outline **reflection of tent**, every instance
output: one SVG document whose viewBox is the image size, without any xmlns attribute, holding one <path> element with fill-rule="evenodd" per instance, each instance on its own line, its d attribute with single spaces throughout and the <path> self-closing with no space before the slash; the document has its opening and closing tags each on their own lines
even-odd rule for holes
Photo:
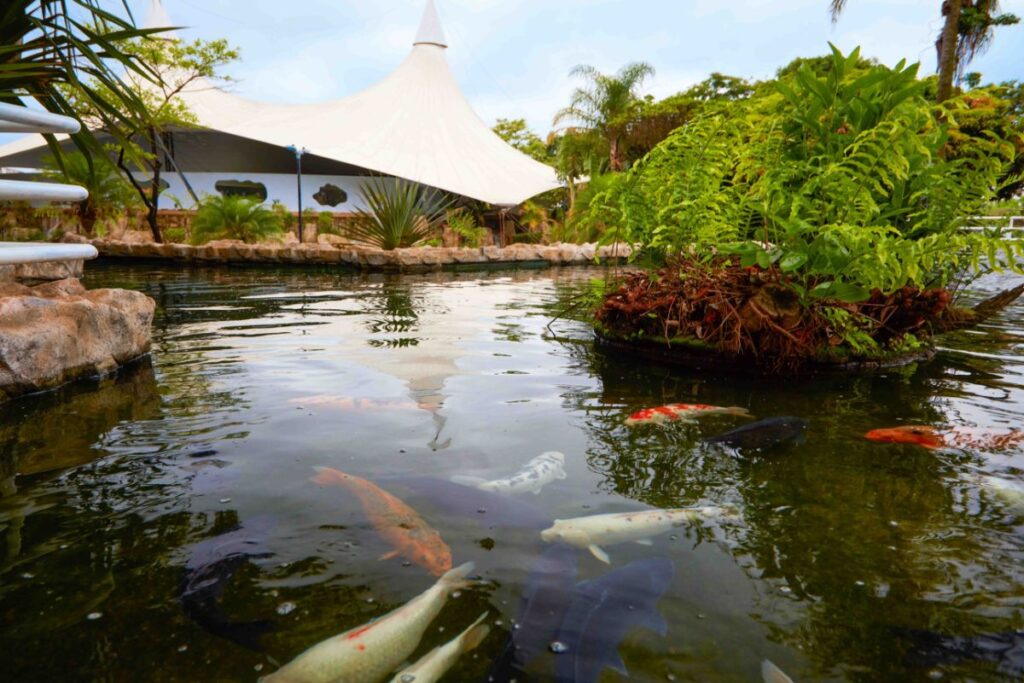
<svg viewBox="0 0 1024 683">
<path fill-rule="evenodd" d="M 196 83 L 181 96 L 200 121 L 201 129 L 173 133 L 173 158 L 198 192 L 214 193 L 216 181 L 254 181 L 265 184 L 268 198 L 295 204 L 295 160 L 286 147 L 292 144 L 309 150 L 303 161 L 304 205 L 317 207 L 313 195 L 327 182 L 343 189 L 352 201 L 360 176 L 376 173 L 405 178 L 463 196 L 498 205 L 514 205 L 559 185 L 553 169 L 524 155 L 496 136 L 471 108 L 458 87 L 445 58 L 446 41 L 433 1 L 429 0 L 410 55 L 394 72 L 372 87 L 336 101 L 318 104 L 282 105 L 256 102 L 216 89 L 208 83 Z M 37 135 L 0 147 L 0 167 L 38 167 L 46 149 Z M 158 0 L 154 0 L 149 25 L 172 25 Z M 178 178 L 168 175 L 172 194 L 186 196 Z"/>
</svg>

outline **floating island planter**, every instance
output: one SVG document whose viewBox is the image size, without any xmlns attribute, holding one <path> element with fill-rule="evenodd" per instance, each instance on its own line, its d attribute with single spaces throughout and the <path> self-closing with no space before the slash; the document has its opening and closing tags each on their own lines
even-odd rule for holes
<svg viewBox="0 0 1024 683">
<path fill-rule="evenodd" d="M 741 267 L 736 260 L 722 259 L 711 267 L 684 260 L 656 271 L 630 273 L 605 295 L 596 313 L 595 330 L 600 347 L 646 359 L 698 369 L 767 374 L 798 373 L 851 373 L 897 367 L 931 359 L 935 354 L 934 338 L 937 334 L 973 327 L 1002 310 L 1024 293 L 1024 285 L 999 293 L 970 309 L 956 305 L 950 290 L 906 287 L 890 295 L 875 291 L 866 300 L 854 302 L 803 296 L 777 268 Z"/>
</svg>

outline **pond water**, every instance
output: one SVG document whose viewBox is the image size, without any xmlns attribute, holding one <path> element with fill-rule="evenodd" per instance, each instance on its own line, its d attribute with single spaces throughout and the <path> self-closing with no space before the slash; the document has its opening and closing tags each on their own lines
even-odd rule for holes
<svg viewBox="0 0 1024 683">
<path fill-rule="evenodd" d="M 158 300 L 153 358 L 108 380 L 78 384 L 0 407 L 0 671 L 2 681 L 254 681 L 323 639 L 381 616 L 433 585 L 433 575 L 401 558 L 378 559 L 390 551 L 351 492 L 310 482 L 317 466 L 329 466 L 375 482 L 412 506 L 448 543 L 456 565 L 472 560 L 485 583 L 454 596 L 428 629 L 413 658 L 448 640 L 487 610 L 493 631 L 476 651 L 463 657 L 447 681 L 484 681 L 510 634 L 528 575 L 546 545 L 500 509 L 454 512 L 460 501 L 402 488 L 409 476 L 504 478 L 544 451 L 563 452 L 567 477 L 516 498 L 548 519 L 683 506 L 729 506 L 736 514 L 652 537 L 653 545 L 608 545 L 611 567 L 581 552 L 576 581 L 597 580 L 635 561 L 667 556 L 675 571 L 656 608 L 668 623 L 665 635 L 640 626 L 626 630 L 618 650 L 634 681 L 756 681 L 766 657 L 798 681 L 1008 680 L 1021 675 L 1023 663 L 1024 527 L 1012 508 L 978 483 L 979 473 L 1024 478 L 1024 452 L 945 452 L 864 440 L 868 429 L 911 423 L 1012 429 L 1024 418 L 1024 307 L 1019 303 L 984 328 L 946 339 L 937 359 L 921 367 L 859 378 L 759 379 L 694 373 L 595 353 L 586 321 L 562 318 L 545 327 L 600 271 L 596 269 L 364 276 L 297 270 L 188 270 L 96 264 L 88 267 L 88 285 L 138 288 Z M 769 453 L 740 454 L 699 440 L 748 422 L 725 414 L 686 424 L 629 428 L 623 422 L 634 410 L 674 402 L 746 407 L 757 418 L 793 414 L 811 422 L 804 441 Z M 216 568 L 223 591 L 182 606 L 183 582 L 225 534 L 240 526 L 250 531 L 249 558 Z M 562 656 L 546 648 L 518 680 L 550 680 Z M 217 627 L 257 621 L 251 641 Z M 1008 284 L 992 277 L 975 284 L 978 294 Z M 607 668 L 601 681 L 626 680 Z"/>
</svg>

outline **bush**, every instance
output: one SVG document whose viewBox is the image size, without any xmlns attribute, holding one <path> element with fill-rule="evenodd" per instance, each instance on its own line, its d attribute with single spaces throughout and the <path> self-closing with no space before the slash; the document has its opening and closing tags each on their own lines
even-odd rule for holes
<svg viewBox="0 0 1024 683">
<path fill-rule="evenodd" d="M 335 225 L 333 212 L 327 211 L 321 211 L 317 217 L 317 228 L 319 234 L 326 234 L 339 235 L 340 231 Z"/>
<path fill-rule="evenodd" d="M 470 212 L 464 209 L 458 209 L 448 212 L 447 217 L 448 226 L 460 239 L 463 246 L 474 248 L 480 247 L 489 232 L 486 228 L 477 225 L 476 217 Z"/>
<path fill-rule="evenodd" d="M 275 212 L 253 198 L 238 196 L 211 196 L 203 199 L 193 220 L 191 243 L 200 244 L 217 239 L 233 239 L 251 243 L 280 237 L 284 227 Z"/>
<path fill-rule="evenodd" d="M 295 214 L 287 208 L 278 200 L 274 200 L 271 205 L 271 209 L 280 222 L 282 227 L 283 231 L 287 232 L 291 231 L 295 228 L 297 221 Z"/>
<path fill-rule="evenodd" d="M 857 51 L 846 57 L 833 47 L 829 73 L 818 77 L 807 67 L 776 83 L 775 94 L 713 106 L 671 135 L 635 167 L 590 201 L 585 222 L 607 221 L 603 242 L 624 241 L 670 257 L 685 253 L 738 255 L 742 266 L 779 269 L 801 297 L 863 301 L 876 289 L 889 294 L 906 286 L 941 287 L 969 271 L 1004 265 L 1018 269 L 1024 241 L 1008 239 L 998 231 L 970 232 L 963 230 L 991 199 L 1013 155 L 1013 145 L 993 134 L 949 155 L 953 125 L 966 103 L 956 99 L 937 107 L 923 97 L 925 82 L 917 80 L 917 66 L 863 66 Z"/>
<path fill-rule="evenodd" d="M 452 202 L 438 191 L 403 179 L 376 176 L 363 183 L 360 190 L 362 208 L 348 224 L 347 233 L 353 238 L 368 244 L 387 250 L 412 246 L 430 237 L 439 230 L 446 217 L 446 211 Z"/>
</svg>

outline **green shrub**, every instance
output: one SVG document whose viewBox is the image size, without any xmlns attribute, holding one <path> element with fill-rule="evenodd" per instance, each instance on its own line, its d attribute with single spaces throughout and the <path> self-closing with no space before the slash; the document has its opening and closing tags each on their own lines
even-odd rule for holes
<svg viewBox="0 0 1024 683">
<path fill-rule="evenodd" d="M 999 230 L 972 232 L 962 230 L 987 207 L 1013 155 L 1013 145 L 995 135 L 976 139 L 953 155 L 948 145 L 959 112 L 969 106 L 957 98 L 937 107 L 923 97 L 926 82 L 917 80 L 917 66 L 863 66 L 857 51 L 846 57 L 833 47 L 830 72 L 818 77 L 807 66 L 777 83 L 775 94 L 705 107 L 705 112 L 672 134 L 637 165 L 589 201 L 583 223 L 606 222 L 603 242 L 624 241 L 668 256 L 684 253 L 737 255 L 744 266 L 778 267 L 802 296 L 863 300 L 873 288 L 889 293 L 908 285 L 930 287 L 946 285 L 967 271 L 1004 265 L 1018 269 L 1024 241 L 1006 238 Z"/>
<path fill-rule="evenodd" d="M 376 176 L 363 183 L 360 188 L 361 208 L 347 226 L 348 235 L 358 240 L 386 250 L 412 246 L 430 237 L 439 230 L 446 217 L 446 211 L 452 201 L 438 191 L 403 179 Z"/>
<path fill-rule="evenodd" d="M 217 239 L 233 239 L 251 243 L 279 237 L 283 230 L 283 226 L 275 212 L 253 198 L 238 196 L 211 196 L 203 199 L 193 220 L 191 240 L 193 244 L 200 244 Z"/>
<path fill-rule="evenodd" d="M 331 211 L 323 211 L 318 214 L 317 221 L 318 234 L 326 234 L 339 235 L 341 231 L 335 226 L 334 215 Z"/>
<path fill-rule="evenodd" d="M 543 235 L 539 232 L 532 232 L 521 232 L 513 234 L 510 239 L 510 243 L 535 244 L 542 242 Z"/>
<path fill-rule="evenodd" d="M 279 200 L 274 200 L 271 205 L 271 209 L 281 224 L 283 231 L 288 232 L 294 230 L 297 222 L 297 219 L 294 213 L 283 205 Z"/>
<path fill-rule="evenodd" d="M 477 225 L 476 217 L 470 212 L 464 209 L 457 209 L 448 212 L 447 217 L 448 227 L 458 235 L 463 246 L 474 248 L 479 247 L 487 236 L 488 229 Z"/>
</svg>

